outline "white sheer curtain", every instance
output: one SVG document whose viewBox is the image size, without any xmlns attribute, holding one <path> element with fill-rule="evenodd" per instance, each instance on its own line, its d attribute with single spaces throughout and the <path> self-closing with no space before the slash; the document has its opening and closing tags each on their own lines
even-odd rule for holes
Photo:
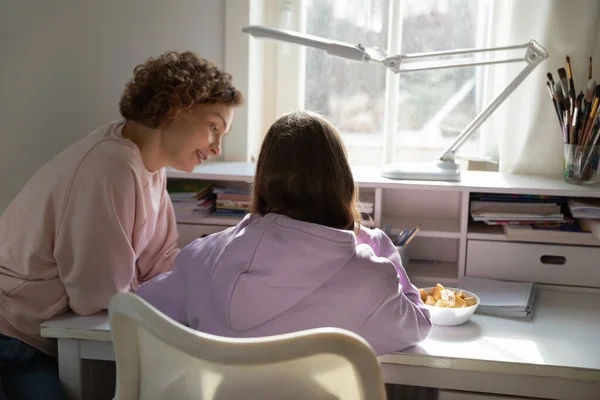
<svg viewBox="0 0 600 400">
<path fill-rule="evenodd" d="M 533 38 L 548 50 L 550 57 L 540 65 L 532 73 L 498 109 L 482 127 L 482 143 L 485 154 L 499 160 L 499 171 L 507 173 L 545 175 L 558 175 L 562 173 L 562 163 L 563 145 L 557 117 L 546 87 L 546 73 L 551 72 L 555 80 L 558 80 L 557 68 L 566 67 L 565 56 L 570 55 L 576 91 L 584 90 L 587 84 L 588 58 L 594 57 L 593 77 L 600 85 L 600 0 L 495 0 L 491 46 L 521 44 Z M 489 91 L 484 95 L 488 100 L 505 87 L 523 67 L 523 63 L 494 67 L 487 77 Z"/>
</svg>

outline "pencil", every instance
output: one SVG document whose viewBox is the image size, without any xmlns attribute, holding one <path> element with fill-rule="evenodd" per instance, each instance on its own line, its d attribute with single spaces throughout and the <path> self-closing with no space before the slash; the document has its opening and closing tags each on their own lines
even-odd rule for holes
<svg viewBox="0 0 600 400">
<path fill-rule="evenodd" d="M 419 226 L 418 228 L 417 226 L 412 232 L 408 238 L 407 238 L 403 244 L 404 245 L 408 245 L 414 238 L 420 230 Z"/>
</svg>

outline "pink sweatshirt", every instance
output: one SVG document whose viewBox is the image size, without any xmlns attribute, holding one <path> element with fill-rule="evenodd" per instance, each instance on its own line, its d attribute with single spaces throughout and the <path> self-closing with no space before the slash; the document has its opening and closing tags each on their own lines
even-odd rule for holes
<svg viewBox="0 0 600 400">
<path fill-rule="evenodd" d="M 381 230 L 362 228 L 358 238 L 352 231 L 340 230 L 296 220 L 277 214 L 247 217 L 235 227 L 194 241 L 183 249 L 176 259 L 176 265 L 173 271 L 161 275 L 141 286 L 136 293 L 170 317 L 197 330 L 226 337 L 250 337 L 270 335 L 320 327 L 338 327 L 353 331 L 364 337 L 378 354 L 400 351 L 425 339 L 431 330 L 429 311 L 424 307 L 417 289 L 411 283 L 403 267 L 399 254 L 389 238 Z"/>
<path fill-rule="evenodd" d="M 29 181 L 0 217 L 0 333 L 17 338 L 49 354 L 54 354 L 54 341 L 40 337 L 40 323 L 70 309 L 79 315 L 90 315 L 107 308 L 112 295 L 120 291 L 134 290 L 142 282 L 171 269 L 177 252 L 177 230 L 173 208 L 166 190 L 166 176 L 164 170 L 151 173 L 144 167 L 137 145 L 121 136 L 124 120 L 101 127 L 65 150 L 39 170 Z"/>
</svg>

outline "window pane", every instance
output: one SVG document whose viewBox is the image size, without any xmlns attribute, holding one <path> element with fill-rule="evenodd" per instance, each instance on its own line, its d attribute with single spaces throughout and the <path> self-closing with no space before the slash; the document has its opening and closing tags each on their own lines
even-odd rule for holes
<svg viewBox="0 0 600 400">
<path fill-rule="evenodd" d="M 477 80 L 476 73 L 481 67 L 463 67 L 457 68 L 403 73 L 400 77 L 400 89 L 398 131 L 395 141 L 396 148 L 395 161 L 432 161 L 442 153 L 480 110 L 480 105 L 476 101 Z M 482 2 L 475 0 L 421 0 L 403 2 L 402 53 L 406 54 L 481 47 L 478 23 L 483 23 L 479 7 L 483 7 Z M 460 152 L 478 154 L 479 134 L 476 133 L 460 148 Z"/>
<path fill-rule="evenodd" d="M 338 128 L 348 148 L 351 163 L 365 165 L 380 165 L 382 156 L 385 79 L 385 69 L 379 65 L 352 61 L 332 56 L 321 50 L 306 48 L 306 73 L 305 108 L 323 114 Z M 306 0 L 307 33 L 349 43 L 385 49 L 387 45 L 387 33 L 389 0 Z"/>
</svg>

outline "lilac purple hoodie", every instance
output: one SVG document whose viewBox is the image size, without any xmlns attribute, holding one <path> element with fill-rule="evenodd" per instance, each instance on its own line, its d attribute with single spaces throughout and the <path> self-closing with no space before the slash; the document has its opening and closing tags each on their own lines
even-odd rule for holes
<svg viewBox="0 0 600 400">
<path fill-rule="evenodd" d="M 378 355 L 402 350 L 418 343 L 427 337 L 431 329 L 429 312 L 424 308 L 417 289 L 410 282 L 402 265 L 398 252 L 390 240 L 381 230 L 362 228 L 358 237 L 351 231 L 341 230 L 296 220 L 277 214 L 268 214 L 264 216 L 248 216 L 236 226 L 192 242 L 178 254 L 174 270 L 158 276 L 140 287 L 137 294 L 175 320 L 203 332 L 228 337 L 259 337 L 319 327 L 340 327 L 354 332 L 365 338 L 372 346 Z"/>
</svg>

